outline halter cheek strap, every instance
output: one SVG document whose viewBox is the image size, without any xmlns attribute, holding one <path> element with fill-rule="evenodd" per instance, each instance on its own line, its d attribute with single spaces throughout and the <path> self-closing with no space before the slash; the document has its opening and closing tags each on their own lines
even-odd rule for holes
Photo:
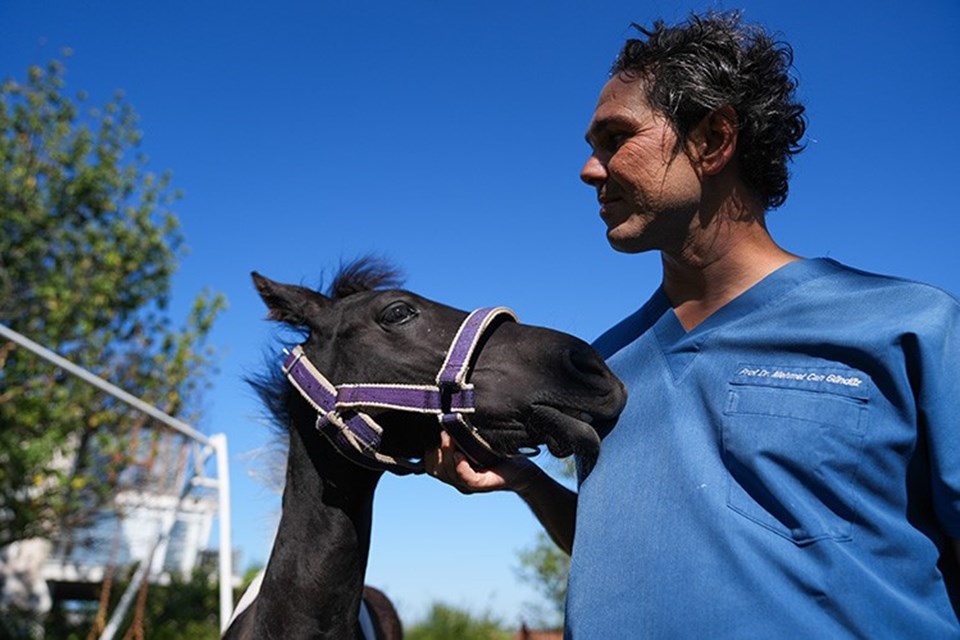
<svg viewBox="0 0 960 640">
<path fill-rule="evenodd" d="M 474 353 L 484 335 L 495 319 L 503 315 L 513 321 L 517 321 L 516 315 L 510 310 L 503 307 L 496 308 L 481 308 L 469 314 L 460 327 L 447 353 L 447 357 L 436 379 L 438 387 L 450 394 L 451 398 L 457 397 L 458 393 L 469 392 L 471 396 L 470 413 L 474 410 L 472 399 L 473 385 L 466 383 Z M 464 414 L 468 412 L 451 409 L 442 413 L 439 417 L 441 427 L 448 432 L 461 451 L 476 464 L 482 467 L 491 467 L 502 459 L 469 423 Z"/>
<path fill-rule="evenodd" d="M 465 417 L 475 411 L 474 386 L 466 382 L 476 349 L 493 321 L 502 316 L 516 322 L 515 313 L 503 307 L 477 309 L 464 320 L 452 342 L 434 385 L 366 384 L 332 385 L 306 357 L 301 346 L 296 347 L 285 359 L 283 369 L 288 379 L 318 412 L 317 429 L 345 456 L 358 465 L 403 475 L 424 472 L 422 461 L 389 456 L 379 452 L 383 428 L 362 409 L 386 409 L 436 415 L 442 428 L 448 432 L 461 450 L 476 464 L 488 468 L 504 457 L 495 452 Z"/>
</svg>

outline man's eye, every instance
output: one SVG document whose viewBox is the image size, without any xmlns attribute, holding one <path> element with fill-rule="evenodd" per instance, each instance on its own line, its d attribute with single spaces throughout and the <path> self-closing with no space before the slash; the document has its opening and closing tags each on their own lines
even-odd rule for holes
<svg viewBox="0 0 960 640">
<path fill-rule="evenodd" d="M 620 148 L 630 137 L 628 133 L 617 133 L 608 135 L 605 141 L 605 145 L 608 149 L 615 150 Z"/>
<path fill-rule="evenodd" d="M 385 325 L 399 325 L 409 321 L 417 317 L 419 313 L 416 309 L 406 302 L 394 302 L 385 308 L 380 314 L 379 321 Z"/>
</svg>

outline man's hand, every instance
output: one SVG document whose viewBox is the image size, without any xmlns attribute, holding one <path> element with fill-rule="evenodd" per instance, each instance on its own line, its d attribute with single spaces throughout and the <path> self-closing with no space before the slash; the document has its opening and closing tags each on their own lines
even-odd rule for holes
<svg viewBox="0 0 960 640">
<path fill-rule="evenodd" d="M 525 458 L 514 458 L 506 459 L 495 467 L 487 470 L 476 470 L 463 453 L 458 450 L 449 434 L 441 430 L 441 445 L 436 449 L 426 451 L 423 458 L 425 467 L 429 474 L 454 487 L 464 494 L 509 490 L 516 492 L 528 505 L 555 543 L 569 555 L 571 551 L 574 538 L 577 495 L 551 478 L 534 463 Z"/>
<path fill-rule="evenodd" d="M 535 464 L 524 458 L 516 458 L 506 459 L 495 467 L 483 470 L 476 470 L 462 452 L 458 450 L 450 435 L 444 431 L 440 431 L 441 443 L 439 447 L 425 452 L 423 460 L 427 473 L 456 488 L 464 494 L 509 490 L 521 493 L 536 476 L 539 470 Z"/>
</svg>

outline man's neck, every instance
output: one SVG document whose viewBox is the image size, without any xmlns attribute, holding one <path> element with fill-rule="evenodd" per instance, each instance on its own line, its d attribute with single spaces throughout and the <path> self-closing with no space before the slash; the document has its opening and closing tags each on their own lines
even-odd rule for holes
<svg viewBox="0 0 960 640">
<path fill-rule="evenodd" d="M 675 255 L 663 251 L 663 288 L 682 326 L 689 332 L 716 311 L 774 271 L 800 258 L 784 250 L 773 241 L 760 217 L 744 221 L 720 221 Z"/>
</svg>

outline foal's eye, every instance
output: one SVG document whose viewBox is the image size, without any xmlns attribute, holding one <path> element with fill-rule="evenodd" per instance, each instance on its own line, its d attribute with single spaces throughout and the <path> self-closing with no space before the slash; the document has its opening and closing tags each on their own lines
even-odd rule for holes
<svg viewBox="0 0 960 640">
<path fill-rule="evenodd" d="M 388 325 L 399 325 L 407 322 L 418 316 L 419 312 L 409 304 L 405 302 L 396 302 L 391 304 L 382 311 L 378 320 L 383 324 Z"/>
</svg>

